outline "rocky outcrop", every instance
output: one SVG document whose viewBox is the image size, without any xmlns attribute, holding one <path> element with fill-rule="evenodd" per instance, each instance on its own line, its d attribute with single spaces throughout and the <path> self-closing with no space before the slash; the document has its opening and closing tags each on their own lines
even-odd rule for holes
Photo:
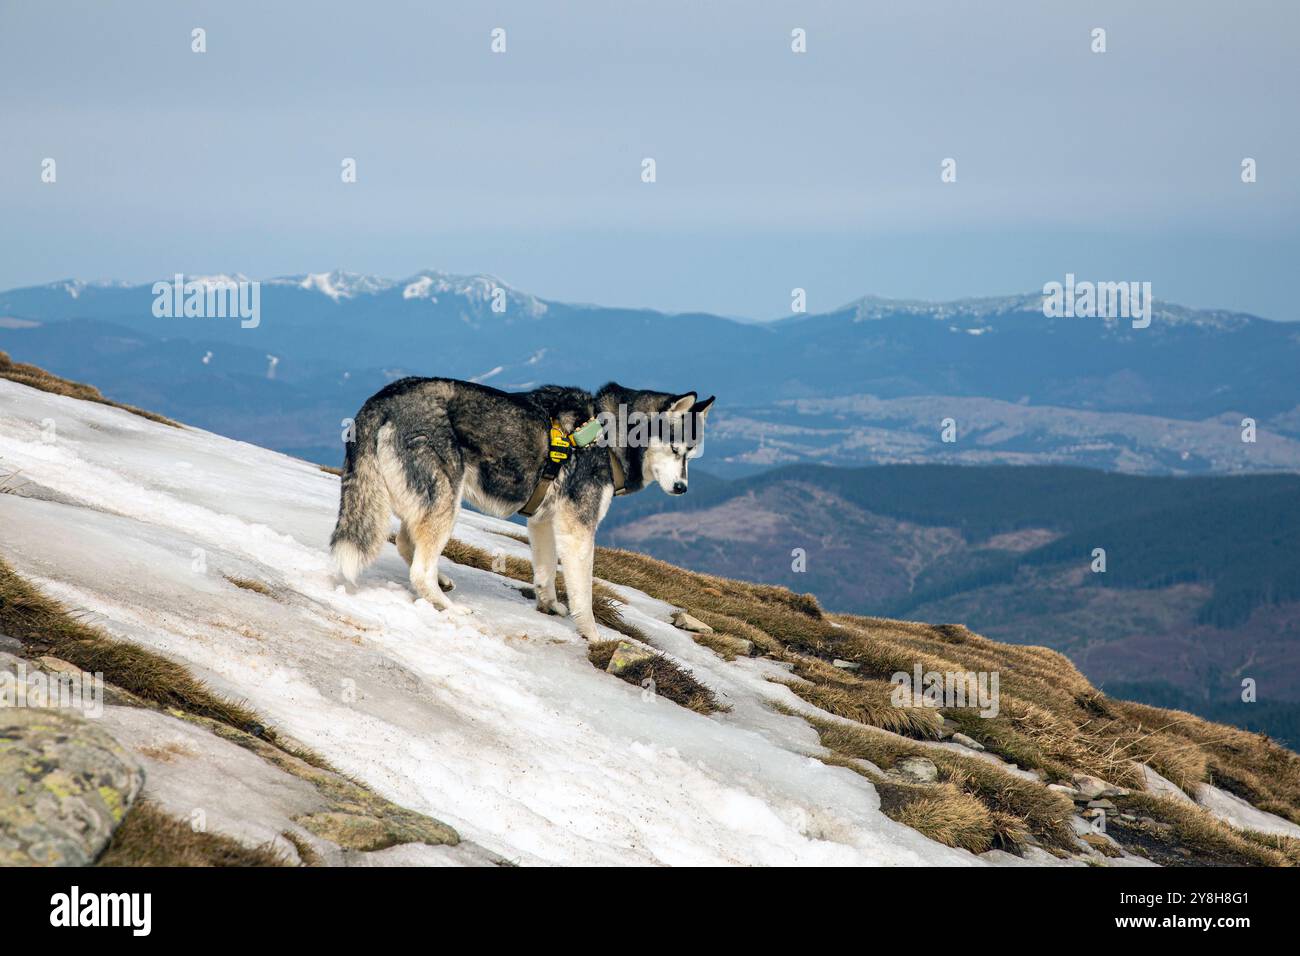
<svg viewBox="0 0 1300 956">
<path fill-rule="evenodd" d="M 26 707 L 1 707 L 0 712 L 0 865 L 12 866 L 87 865 L 95 861 L 143 788 L 145 776 L 137 760 L 108 734 L 73 710 Z"/>
</svg>

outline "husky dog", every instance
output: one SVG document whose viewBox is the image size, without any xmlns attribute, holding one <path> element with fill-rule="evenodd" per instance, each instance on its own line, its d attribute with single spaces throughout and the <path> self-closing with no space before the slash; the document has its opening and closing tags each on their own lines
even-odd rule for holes
<svg viewBox="0 0 1300 956">
<path fill-rule="evenodd" d="M 636 492 L 654 481 L 668 494 L 681 495 L 688 489 L 688 461 L 702 454 L 703 426 L 714 398 L 698 402 L 696 393 L 677 394 L 629 389 L 610 382 L 594 395 L 575 388 L 547 386 L 518 394 L 452 379 L 410 377 L 393 382 L 366 401 L 354 419 L 354 440 L 347 444 L 338 520 L 331 539 L 332 556 L 349 583 L 378 555 L 387 538 L 391 513 L 401 520 L 396 547 L 410 567 L 410 583 L 417 595 L 442 611 L 457 610 L 443 592 L 451 583 L 437 573 L 437 560 L 450 536 L 463 498 L 487 514 L 506 518 L 528 505 L 550 459 L 552 422 L 557 422 L 566 436 L 596 416 L 605 425 L 600 442 L 570 451 L 528 522 L 537 610 L 550 614 L 571 614 L 582 637 L 593 641 L 597 634 L 591 599 L 595 532 L 616 492 Z M 564 567 L 569 609 L 556 599 L 557 554 Z M 652 428 L 609 427 L 632 420 L 655 422 Z"/>
</svg>

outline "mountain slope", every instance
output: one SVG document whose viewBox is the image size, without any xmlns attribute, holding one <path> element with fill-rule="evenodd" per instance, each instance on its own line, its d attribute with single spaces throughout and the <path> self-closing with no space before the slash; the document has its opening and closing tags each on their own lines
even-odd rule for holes
<svg viewBox="0 0 1300 956">
<path fill-rule="evenodd" d="M 624 552 L 601 552 L 597 570 L 620 601 L 627 628 L 710 687 L 727 709 L 704 717 L 595 668 L 568 622 L 538 615 L 510 577 L 467 564 L 446 564 L 468 616 L 438 614 L 409 595 L 404 565 L 390 548 L 352 594 L 334 581 L 325 548 L 337 501 L 337 480 L 309 464 L 190 428 L 176 428 L 120 410 L 0 380 L 0 464 L 11 474 L 0 497 L 0 557 L 27 580 L 116 638 L 182 663 L 219 693 L 245 701 L 281 731 L 398 806 L 445 821 L 474 846 L 523 863 L 712 863 L 961 864 L 1053 861 L 1047 850 L 1096 862 L 1142 862 L 1120 846 L 1195 845 L 1191 859 L 1287 863 L 1296 823 L 1254 810 L 1251 826 L 1275 829 L 1272 844 L 1221 824 L 1191 803 L 1139 792 L 1155 778 L 1085 724 L 1102 725 L 1203 800 L 1243 810 L 1205 781 L 1211 776 L 1257 806 L 1299 818 L 1300 761 L 1252 737 L 1169 712 L 1137 711 L 1099 697 L 1064 659 L 1045 651 L 998 646 L 959 629 L 827 617 L 812 603 L 785 592 L 695 576 Z M 948 740 L 936 712 L 877 708 L 880 675 L 913 661 L 947 668 L 964 659 L 981 670 L 1002 661 L 1006 719 L 985 721 L 960 709 L 943 712 L 985 742 L 984 755 Z M 1041 783 L 1082 769 L 1102 770 L 1127 788 L 1111 837 L 1073 838 L 1071 800 Z M 459 551 L 526 559 L 517 526 L 464 513 L 456 529 Z M 724 654 L 668 621 L 676 607 L 651 593 L 686 603 L 732 637 Z M 935 810 L 961 811 L 975 831 L 955 834 L 934 819 Z M 904 779 L 919 761 L 937 767 L 937 784 Z M 849 655 L 859 674 L 829 665 L 834 654 Z M 974 854 L 958 846 L 1012 848 Z M 1029 716 L 1043 724 L 1026 736 Z M 1160 863 L 1179 858 L 1149 850 Z"/>
<path fill-rule="evenodd" d="M 765 678 L 779 669 L 767 662 L 726 665 L 667 623 L 667 606 L 630 595 L 626 616 L 685 661 L 734 708 L 723 719 L 708 719 L 651 697 L 593 668 L 569 622 L 541 616 L 496 574 L 455 566 L 458 599 L 477 612 L 462 620 L 413 603 L 397 553 L 391 549 L 351 596 L 333 582 L 326 547 L 337 503 L 337 480 L 308 464 L 198 431 L 170 429 L 109 409 L 0 381 L 0 462 L 27 484 L 23 495 L 0 495 L 3 558 L 48 594 L 87 613 L 112 634 L 182 661 L 211 686 L 256 708 L 338 767 L 410 809 L 435 812 L 464 835 L 522 863 L 970 863 L 974 858 L 931 842 L 882 815 L 869 785 L 853 774 L 811 763 L 804 754 L 813 736 L 801 721 L 776 715 L 761 702 L 782 689 Z M 456 536 L 490 550 L 523 556 L 527 548 L 502 534 L 516 527 L 466 514 Z M 264 581 L 271 596 L 233 586 L 225 575 Z M 43 441 L 41 421 L 55 421 L 56 441 Z"/>
<path fill-rule="evenodd" d="M 738 481 L 706 481 L 671 508 L 652 499 L 629 499 L 602 527 L 603 540 L 722 575 L 774 582 L 816 594 L 826 606 L 852 612 L 959 621 L 990 637 L 1020 644 L 1044 644 L 1069 655 L 1093 681 L 1150 703 L 1176 706 L 1295 742 L 1300 741 L 1300 654 L 1300 477 L 1285 474 L 1179 478 L 1114 474 L 1059 467 L 957 467 L 922 465 L 860 469 L 789 465 Z M 1258 701 L 1243 703 L 1241 681 L 1249 676 L 1258 685 Z M 1106 572 L 1091 571 L 1096 547 L 1106 549 Z M 794 547 L 807 554 L 803 566 L 791 562 Z"/>
</svg>

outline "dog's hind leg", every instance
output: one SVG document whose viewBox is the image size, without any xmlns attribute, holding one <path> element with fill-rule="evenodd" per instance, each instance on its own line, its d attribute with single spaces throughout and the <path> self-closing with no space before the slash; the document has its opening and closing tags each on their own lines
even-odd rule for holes
<svg viewBox="0 0 1300 956">
<path fill-rule="evenodd" d="M 533 573 L 533 584 L 537 610 L 547 614 L 564 615 L 568 613 L 567 607 L 557 599 L 556 586 L 556 551 L 554 523 L 549 514 L 544 517 L 536 516 L 528 518 L 528 531 Z"/>
<path fill-rule="evenodd" d="M 396 538 L 396 545 L 400 555 L 408 567 L 413 563 L 414 555 L 414 545 L 407 522 L 403 520 Z M 453 590 L 455 586 L 454 582 L 439 569 L 437 579 L 440 587 L 444 592 Z"/>
<path fill-rule="evenodd" d="M 439 610 L 455 610 L 456 606 L 445 596 L 440 586 L 438 567 L 438 558 L 450 537 L 460 508 L 460 485 L 453 483 L 445 473 L 438 473 L 433 480 L 433 487 L 427 489 L 419 508 L 402 516 L 407 535 L 412 545 L 412 560 L 410 566 L 410 582 L 414 592 Z"/>
<path fill-rule="evenodd" d="M 595 544 L 595 528 L 582 520 L 573 509 L 563 502 L 558 505 L 554 522 L 555 540 L 563 571 L 570 613 L 581 636 L 590 641 L 595 641 L 598 637 L 592 602 L 592 580 Z"/>
</svg>

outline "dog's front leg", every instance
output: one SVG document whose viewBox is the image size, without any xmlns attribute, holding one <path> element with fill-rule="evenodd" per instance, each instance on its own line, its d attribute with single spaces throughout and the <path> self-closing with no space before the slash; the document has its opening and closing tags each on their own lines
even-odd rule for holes
<svg viewBox="0 0 1300 956">
<path fill-rule="evenodd" d="M 545 517 L 537 516 L 528 518 L 528 527 L 533 573 L 533 583 L 537 610 L 547 614 L 564 615 L 568 613 L 567 607 L 557 599 L 556 586 L 556 548 L 554 523 L 548 513 Z"/>
<path fill-rule="evenodd" d="M 597 640 L 598 634 L 592 608 L 592 583 L 595 530 L 594 526 L 582 520 L 573 507 L 561 502 L 554 520 L 555 539 L 564 575 L 570 613 L 581 636 L 590 641 Z"/>
</svg>

